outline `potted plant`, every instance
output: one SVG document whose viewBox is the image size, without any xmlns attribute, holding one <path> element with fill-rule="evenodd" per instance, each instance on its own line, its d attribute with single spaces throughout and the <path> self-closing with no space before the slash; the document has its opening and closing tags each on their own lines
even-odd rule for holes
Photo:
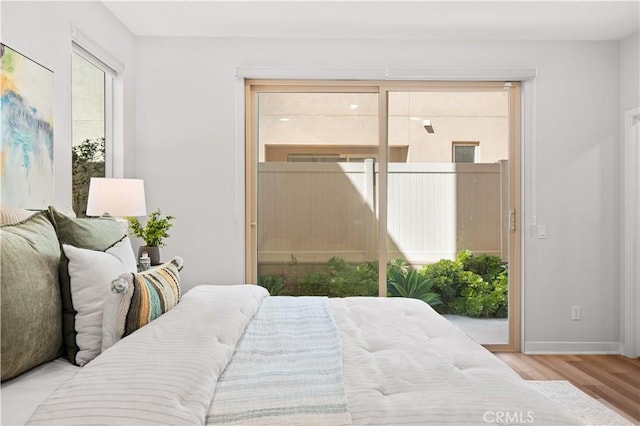
<svg viewBox="0 0 640 426">
<path fill-rule="evenodd" d="M 160 208 L 149 215 L 145 226 L 143 227 L 137 217 L 126 217 L 129 223 L 129 227 L 133 235 L 144 240 L 146 246 L 141 246 L 138 251 L 138 259 L 145 251 L 151 259 L 151 265 L 156 265 L 160 264 L 160 257 L 159 248 L 165 246 L 164 240 L 170 236 L 167 231 L 173 226 L 172 220 L 176 217 L 169 215 L 162 218 Z"/>
</svg>

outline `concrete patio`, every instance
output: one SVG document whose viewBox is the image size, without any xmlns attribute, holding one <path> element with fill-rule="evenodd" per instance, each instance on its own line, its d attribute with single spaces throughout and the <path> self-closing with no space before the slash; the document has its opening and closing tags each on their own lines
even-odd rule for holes
<svg viewBox="0 0 640 426">
<path fill-rule="evenodd" d="M 508 339 L 509 323 L 507 318 L 474 318 L 456 315 L 444 315 L 445 318 L 465 332 L 469 336 L 477 342 L 481 344 L 508 344 Z"/>
</svg>

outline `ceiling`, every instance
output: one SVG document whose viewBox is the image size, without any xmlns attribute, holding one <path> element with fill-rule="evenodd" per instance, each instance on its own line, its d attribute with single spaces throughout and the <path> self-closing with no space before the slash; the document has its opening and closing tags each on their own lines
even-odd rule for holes
<svg viewBox="0 0 640 426">
<path fill-rule="evenodd" d="M 137 36 L 204 37 L 308 38 L 427 39 L 486 40 L 618 40 L 638 31 L 640 19 L 640 1 L 494 1 L 309 1 L 122 1 L 104 0 L 105 6 Z"/>
</svg>

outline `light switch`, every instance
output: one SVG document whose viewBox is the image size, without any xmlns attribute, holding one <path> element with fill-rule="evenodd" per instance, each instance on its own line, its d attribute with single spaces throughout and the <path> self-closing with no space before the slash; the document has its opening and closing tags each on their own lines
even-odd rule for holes
<svg viewBox="0 0 640 426">
<path fill-rule="evenodd" d="M 547 226 L 545 225 L 537 225 L 537 237 L 540 239 L 546 239 L 547 237 Z"/>
</svg>

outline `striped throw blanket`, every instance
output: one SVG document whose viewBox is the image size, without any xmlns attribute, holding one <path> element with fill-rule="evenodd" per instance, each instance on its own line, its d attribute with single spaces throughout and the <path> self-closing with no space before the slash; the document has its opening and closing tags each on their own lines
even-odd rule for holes
<svg viewBox="0 0 640 426">
<path fill-rule="evenodd" d="M 344 389 L 342 362 L 342 344 L 339 331 L 334 320 L 332 310 L 326 298 L 308 297 L 270 297 L 263 300 L 255 316 L 244 333 L 230 362 L 218 381 L 205 424 L 272 425 L 350 425 L 351 421 Z"/>
</svg>

